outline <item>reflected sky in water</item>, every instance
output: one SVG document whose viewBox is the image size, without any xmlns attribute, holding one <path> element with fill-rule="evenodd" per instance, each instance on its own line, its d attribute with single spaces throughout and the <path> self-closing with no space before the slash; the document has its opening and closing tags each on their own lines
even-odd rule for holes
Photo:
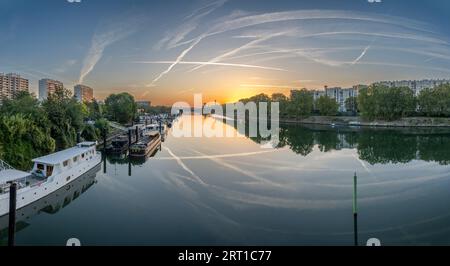
<svg viewBox="0 0 450 266">
<path fill-rule="evenodd" d="M 55 213 L 41 211 L 37 208 L 17 234 L 17 245 L 64 245 L 67 238 L 76 237 L 85 245 L 343 245 L 353 245 L 352 189 L 354 172 L 358 175 L 359 234 L 360 244 L 373 237 L 379 238 L 384 245 L 450 245 L 450 213 L 448 209 L 450 180 L 450 133 L 440 130 L 381 130 L 308 126 L 282 126 L 280 134 L 281 142 L 278 149 L 262 149 L 259 140 L 245 137 L 225 138 L 176 138 L 169 136 L 157 153 L 146 161 L 131 163 L 131 177 L 127 158 L 107 158 L 105 173 L 101 170 L 96 173 L 94 184 Z"/>
</svg>

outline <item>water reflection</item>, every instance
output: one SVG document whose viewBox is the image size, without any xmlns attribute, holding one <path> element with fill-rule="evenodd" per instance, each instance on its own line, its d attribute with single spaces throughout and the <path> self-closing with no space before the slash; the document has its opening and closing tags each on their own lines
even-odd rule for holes
<svg viewBox="0 0 450 266">
<path fill-rule="evenodd" d="M 162 148 L 161 144 L 160 147 L 153 152 L 148 154 L 144 157 L 129 157 L 127 153 L 119 154 L 114 154 L 108 155 L 107 154 L 106 159 L 109 164 L 120 164 L 118 165 L 126 164 L 130 164 L 133 166 L 139 166 L 144 165 L 147 161 L 149 159 L 157 154 Z"/>
<path fill-rule="evenodd" d="M 420 160 L 430 162 L 436 162 L 442 165 L 448 165 L 450 162 L 450 129 L 441 129 L 437 128 L 423 129 L 384 129 L 362 128 L 333 128 L 329 126 L 311 125 L 283 125 L 280 131 L 280 143 L 277 148 L 289 147 L 295 153 L 303 156 L 307 156 L 314 151 L 315 146 L 320 152 L 327 152 L 345 149 L 356 149 L 360 159 L 365 161 L 373 165 L 378 164 L 387 164 L 408 163 L 414 160 Z M 264 140 L 260 138 L 249 138 L 258 143 Z"/>
<path fill-rule="evenodd" d="M 281 142 L 278 149 L 261 149 L 262 139 L 241 137 L 227 138 L 175 138 L 169 134 L 161 149 L 152 157 L 139 162 L 123 157 L 107 157 L 104 163 L 104 173 L 99 173 L 97 185 L 74 204 L 54 215 L 37 215 L 26 229 L 17 234 L 17 244 L 64 244 L 68 237 L 76 236 L 85 245 L 289 245 L 353 245 L 355 233 L 352 212 L 353 176 L 356 171 L 358 176 L 358 238 L 361 245 L 372 236 L 381 239 L 384 245 L 409 244 L 448 244 L 450 237 L 450 214 L 448 210 L 450 178 L 448 151 L 449 133 L 444 130 L 374 130 L 358 128 L 332 128 L 324 126 L 281 126 Z"/>
<path fill-rule="evenodd" d="M 17 233 L 28 227 L 29 225 L 28 221 L 40 213 L 55 214 L 59 212 L 62 209 L 66 207 L 78 198 L 96 183 L 96 174 L 100 171 L 101 167 L 100 164 L 91 170 L 64 187 L 41 199 L 16 211 L 16 231 Z M 8 231 L 8 215 L 0 216 L 0 245 L 4 245 L 7 243 Z"/>
</svg>

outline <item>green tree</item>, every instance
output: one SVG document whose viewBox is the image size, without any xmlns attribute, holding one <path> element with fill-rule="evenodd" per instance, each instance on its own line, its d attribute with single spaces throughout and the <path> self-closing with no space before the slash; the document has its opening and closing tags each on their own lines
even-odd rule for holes
<svg viewBox="0 0 450 266">
<path fill-rule="evenodd" d="M 170 106 L 149 106 L 147 107 L 143 107 L 146 113 L 153 115 L 165 113 L 170 114 L 171 112 L 172 107 Z"/>
<path fill-rule="evenodd" d="M 418 102 L 419 110 L 423 115 L 430 116 L 450 116 L 450 84 L 445 84 L 432 89 L 425 89 L 421 91 L 418 97 Z"/>
<path fill-rule="evenodd" d="M 271 100 L 271 98 L 267 95 L 263 93 L 256 95 L 249 98 L 249 102 L 250 101 L 257 103 L 257 104 L 261 102 L 265 102 L 269 103 Z"/>
<path fill-rule="evenodd" d="M 281 93 L 273 93 L 271 97 L 271 101 L 274 102 L 278 102 L 279 104 L 280 112 L 280 116 L 286 116 L 288 113 L 288 108 L 289 100 L 287 96 Z"/>
<path fill-rule="evenodd" d="M 82 132 L 81 136 L 84 140 L 89 141 L 95 141 L 99 138 L 100 132 L 95 126 L 91 125 L 85 125 L 85 126 Z"/>
<path fill-rule="evenodd" d="M 28 116 L 21 114 L 9 116 L 0 116 L 0 143 L 1 149 L 0 153 L 3 159 L 14 167 L 24 170 L 29 170 L 32 164 L 31 159 L 37 157 L 53 152 L 55 148 L 55 141 L 46 133 L 44 129 L 40 127 Z"/>
<path fill-rule="evenodd" d="M 4 116 L 10 116 L 20 114 L 22 114 L 30 119 L 35 122 L 35 124 L 40 126 L 46 133 L 50 134 L 50 125 L 47 114 L 40 104 L 38 100 L 34 96 L 27 92 L 23 91 L 18 93 L 14 99 L 5 99 L 0 107 L 0 114 Z"/>
<path fill-rule="evenodd" d="M 98 119 L 95 124 L 95 126 L 99 133 L 99 136 L 104 137 L 104 134 L 108 135 L 110 131 L 110 127 L 109 124 L 107 120 L 102 118 L 103 119 Z"/>
<path fill-rule="evenodd" d="M 137 109 L 137 105 L 135 101 L 133 96 L 128 93 L 122 93 L 118 94 L 113 94 L 108 97 L 105 101 L 105 106 L 109 116 L 111 119 L 120 123 L 125 124 L 130 122 L 136 117 Z"/>
<path fill-rule="evenodd" d="M 50 121 L 51 131 L 51 135 L 56 141 L 56 146 L 58 150 L 65 149 L 74 145 L 75 145 L 77 132 L 81 132 L 84 127 L 84 119 L 87 115 L 86 110 L 81 103 L 74 99 L 68 90 L 64 89 L 65 90 L 59 90 L 51 94 L 45 102 L 44 100 L 43 106 L 47 114 Z"/>
<path fill-rule="evenodd" d="M 84 103 L 86 105 L 88 114 L 88 118 L 92 120 L 96 120 L 102 118 L 103 116 L 102 106 L 98 103 L 98 101 L 94 99 L 92 102 L 88 102 Z"/>
<path fill-rule="evenodd" d="M 313 94 L 309 91 L 307 89 L 303 89 L 299 91 L 293 91 L 291 97 L 290 102 L 288 106 L 288 112 L 290 116 L 296 116 L 294 117 L 303 116 L 309 116 L 312 112 L 314 103 Z"/>
<path fill-rule="evenodd" d="M 413 114 L 416 109 L 416 100 L 413 92 L 410 88 L 404 87 L 394 87 L 390 88 L 386 86 L 376 84 L 368 87 L 361 90 L 358 97 L 358 105 L 363 117 L 370 120 L 377 119 L 381 119 L 390 121 Z"/>
<path fill-rule="evenodd" d="M 329 97 L 325 95 L 317 99 L 316 105 L 321 115 L 328 116 L 333 116 L 337 114 L 339 106 L 335 99 Z"/>
</svg>

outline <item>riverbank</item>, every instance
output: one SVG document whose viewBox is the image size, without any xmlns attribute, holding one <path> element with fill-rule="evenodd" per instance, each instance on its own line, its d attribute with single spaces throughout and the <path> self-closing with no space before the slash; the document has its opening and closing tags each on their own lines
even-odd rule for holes
<svg viewBox="0 0 450 266">
<path fill-rule="evenodd" d="M 348 126 L 380 127 L 446 127 L 450 127 L 450 118 L 417 117 L 408 117 L 393 121 L 381 121 L 383 120 L 367 121 L 363 120 L 361 117 L 349 116 L 308 116 L 310 117 L 294 119 L 296 118 L 280 118 L 280 123 L 293 124 L 312 124 L 325 125 Z"/>
</svg>

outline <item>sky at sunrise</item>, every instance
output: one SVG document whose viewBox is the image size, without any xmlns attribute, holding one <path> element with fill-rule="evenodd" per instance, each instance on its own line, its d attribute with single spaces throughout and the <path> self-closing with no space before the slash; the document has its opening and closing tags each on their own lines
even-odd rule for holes
<svg viewBox="0 0 450 266">
<path fill-rule="evenodd" d="M 293 0 L 163 0 L 82 0 L 78 3 L 66 0 L 0 0 L 0 73 L 17 72 L 30 80 L 31 91 L 36 93 L 39 78 L 53 78 L 61 81 L 71 90 L 75 84 L 81 83 L 94 88 L 96 98 L 103 99 L 109 94 L 125 91 L 131 93 L 138 100 L 150 100 L 155 104 L 171 104 L 177 101 L 193 101 L 193 93 L 202 93 L 205 101 L 212 100 L 227 102 L 261 93 L 282 92 L 288 94 L 292 88 L 321 88 L 325 85 L 347 87 L 358 84 L 368 84 L 375 81 L 388 80 L 436 78 L 450 78 L 450 17 L 446 11 L 450 10 L 450 1 L 384 0 L 380 3 L 366 0 L 317 0 L 313 1 Z"/>
</svg>

